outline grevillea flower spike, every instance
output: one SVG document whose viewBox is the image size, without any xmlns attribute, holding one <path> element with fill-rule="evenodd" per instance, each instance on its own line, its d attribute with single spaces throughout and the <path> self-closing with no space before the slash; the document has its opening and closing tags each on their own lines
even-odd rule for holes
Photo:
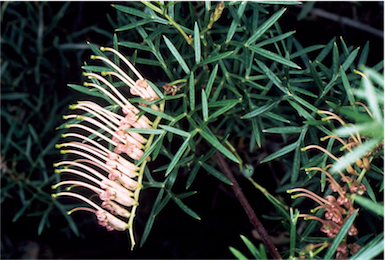
<svg viewBox="0 0 385 260">
<path fill-rule="evenodd" d="M 65 126 L 71 131 L 61 136 L 72 140 L 55 146 L 60 149 L 62 154 L 68 154 L 71 159 L 55 163 L 56 173 L 66 173 L 78 177 L 74 179 L 67 179 L 52 186 L 53 190 L 66 185 L 66 191 L 60 191 L 52 197 L 67 196 L 79 199 L 92 207 L 81 206 L 70 210 L 68 214 L 81 210 L 94 213 L 100 225 L 110 231 L 115 230 L 120 231 L 129 230 L 132 249 L 135 244 L 133 228 L 133 222 L 138 204 L 139 194 L 142 187 L 143 172 L 147 160 L 143 160 L 140 165 L 135 165 L 135 160 L 140 160 L 149 144 L 148 140 L 140 134 L 126 130 L 132 128 L 151 129 L 157 125 L 158 119 L 153 123 L 144 115 L 138 116 L 140 110 L 125 97 L 111 81 L 115 79 L 129 87 L 129 92 L 133 95 L 140 96 L 143 100 L 150 102 L 159 99 L 158 95 L 128 60 L 116 50 L 111 48 L 101 47 L 100 50 L 104 52 L 112 52 L 132 70 L 138 79 L 134 82 L 121 68 L 105 57 L 92 55 L 90 59 L 101 60 L 110 67 L 112 71 L 104 71 L 100 74 L 87 72 L 83 74 L 93 83 L 85 82 L 84 86 L 97 90 L 111 101 L 112 106 L 103 107 L 96 103 L 89 101 L 82 101 L 69 107 L 74 110 L 85 111 L 83 115 L 72 114 L 63 117 L 70 120 Z M 161 110 L 155 105 L 151 105 L 152 109 Z M 79 193 L 88 194 L 84 196 Z"/>
</svg>

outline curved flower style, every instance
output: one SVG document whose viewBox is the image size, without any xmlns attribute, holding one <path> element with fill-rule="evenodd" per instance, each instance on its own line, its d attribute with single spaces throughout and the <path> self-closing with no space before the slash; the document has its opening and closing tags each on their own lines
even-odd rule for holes
<svg viewBox="0 0 385 260">
<path fill-rule="evenodd" d="M 109 231 L 114 230 L 123 231 L 129 229 L 133 248 L 135 243 L 132 227 L 141 187 L 142 175 L 146 160 L 139 166 L 133 162 L 142 158 L 147 140 L 140 133 L 125 131 L 130 128 L 144 128 L 151 129 L 153 124 L 145 115 L 138 116 L 140 110 L 130 103 L 109 79 L 115 78 L 129 87 L 131 95 L 136 95 L 149 102 L 159 99 L 157 94 L 135 68 L 122 54 L 111 48 L 100 47 L 101 51 L 114 53 L 131 69 L 138 78 L 135 82 L 120 68 L 108 59 L 100 56 L 90 56 L 95 60 L 101 60 L 111 67 L 112 71 L 103 71 L 100 75 L 96 73 L 84 73 L 93 83 L 84 82 L 84 86 L 96 89 L 111 100 L 113 105 L 105 108 L 91 101 L 82 101 L 70 106 L 71 109 L 85 111 L 83 115 L 72 114 L 63 117 L 70 120 L 65 126 L 70 132 L 62 135 L 63 138 L 71 138 L 71 141 L 55 145 L 60 149 L 62 154 L 69 154 L 71 159 L 55 163 L 56 173 L 67 173 L 80 177 L 72 180 L 64 180 L 51 187 L 55 189 L 62 186 L 67 186 L 66 191 L 56 193 L 51 196 L 70 196 L 81 200 L 92 207 L 78 207 L 71 210 L 68 214 L 81 210 L 92 212 L 97 217 L 98 223 Z M 89 191 L 97 195 L 100 206 L 92 200 L 78 193 L 71 191 L 73 188 L 82 192 Z M 152 108 L 159 110 L 157 106 L 153 104 Z M 121 110 L 121 114 L 116 112 Z"/>
</svg>

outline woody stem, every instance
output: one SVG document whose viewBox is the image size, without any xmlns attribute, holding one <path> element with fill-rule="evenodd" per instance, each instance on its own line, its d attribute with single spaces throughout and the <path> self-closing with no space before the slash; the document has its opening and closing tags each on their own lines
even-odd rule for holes
<svg viewBox="0 0 385 260">
<path fill-rule="evenodd" d="M 251 207 L 249 203 L 237 181 L 228 166 L 221 153 L 217 151 L 216 156 L 219 164 L 222 170 L 233 184 L 232 188 L 233 188 L 234 193 L 238 199 L 245 211 L 248 216 L 250 221 L 253 225 L 259 234 L 263 242 L 274 259 L 283 259 L 275 246 L 271 240 L 268 234 L 259 220 L 254 211 Z"/>
</svg>

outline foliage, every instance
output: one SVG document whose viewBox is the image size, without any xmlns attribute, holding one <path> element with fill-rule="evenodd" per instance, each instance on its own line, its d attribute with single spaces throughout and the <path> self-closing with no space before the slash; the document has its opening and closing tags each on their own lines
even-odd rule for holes
<svg viewBox="0 0 385 260">
<path fill-rule="evenodd" d="M 219 169 L 212 155 L 219 150 L 231 163 L 238 165 L 231 170 L 242 173 L 277 209 L 276 221 L 281 231 L 289 231 L 289 243 L 278 245 L 283 258 L 332 258 L 342 250 L 341 246 L 349 243 L 352 258 L 374 258 L 383 251 L 382 213 L 383 181 L 383 60 L 371 68 L 365 67 L 369 51 L 369 42 L 361 49 L 348 47 L 342 38 L 330 40 L 327 44 L 302 47 L 295 37 L 293 32 L 282 32 L 279 22 L 286 9 L 280 5 L 299 4 L 295 2 L 246 1 L 242 2 L 136 2 L 112 5 L 117 11 L 116 34 L 113 38 L 113 47 L 123 53 L 133 53 L 128 59 L 138 68 L 147 68 L 143 74 L 154 82 L 148 82 L 160 98 L 150 101 L 135 97 L 129 100 L 152 120 L 160 120 L 158 127 L 151 130 L 136 130 L 153 141 L 146 148 L 144 155 L 135 163 L 140 164 L 150 156 L 152 160 L 144 167 L 144 189 L 155 188 L 158 192 L 139 244 L 145 243 L 158 216 L 169 202 L 173 202 L 191 217 L 200 220 L 199 215 L 182 200 L 200 191 L 190 191 L 197 174 L 210 174 L 230 187 L 231 183 Z M 350 205 L 358 209 L 354 211 L 349 208 L 344 212 L 344 219 L 334 237 L 327 237 L 321 232 L 317 220 L 303 224 L 302 212 L 309 212 L 309 204 L 303 197 L 290 200 L 285 191 L 302 187 L 323 197 L 334 193 L 325 183 L 331 179 L 341 184 L 341 188 L 365 187 L 366 192 L 345 191 Z M 253 175 L 257 165 L 279 160 L 287 170 L 282 175 L 280 186 L 276 191 L 268 191 L 257 183 L 264 173 Z M 259 259 L 269 258 L 269 253 L 262 244 L 257 248 L 244 236 L 240 236 L 252 256 Z M 75 89 L 103 98 L 103 105 L 116 105 L 114 101 L 103 95 L 101 91 L 72 84 Z M 88 72 L 102 73 L 112 68 L 92 62 L 83 67 Z M 259 162 L 255 162 L 256 154 L 274 145 L 272 152 Z M 229 247 L 237 259 L 249 258 L 239 250 Z M 347 235 L 353 223 L 360 232 L 351 237 Z M 311 145 L 324 148 L 324 153 L 307 151 Z M 175 186 L 183 186 L 187 191 L 183 193 L 175 193 Z M 329 169 L 332 179 L 324 171 L 319 174 L 314 168 Z M 342 171 L 350 173 L 348 181 L 338 175 Z M 313 215 L 322 219 L 324 208 Z M 359 141 L 353 143 L 348 138 L 353 134 Z M 276 11 L 270 12 L 269 4 L 276 4 Z M 91 44 L 96 56 L 103 54 Z M 119 66 L 120 60 L 114 55 L 111 59 Z M 152 79 L 153 72 L 164 75 Z M 241 147 L 236 145 L 241 141 L 249 145 Z M 109 78 L 116 87 L 123 85 Z M 181 176 L 185 176 L 185 183 L 178 182 Z M 328 154 L 334 154 L 337 160 L 330 159 Z M 359 159 L 366 162 L 351 165 Z M 332 120 L 340 118 L 343 125 Z M 362 249 L 353 248 L 353 244 L 359 245 Z M 160 110 L 152 109 L 155 104 Z M 27 138 L 26 148 L 30 147 Z M 311 62 L 309 56 L 315 57 Z"/>
</svg>

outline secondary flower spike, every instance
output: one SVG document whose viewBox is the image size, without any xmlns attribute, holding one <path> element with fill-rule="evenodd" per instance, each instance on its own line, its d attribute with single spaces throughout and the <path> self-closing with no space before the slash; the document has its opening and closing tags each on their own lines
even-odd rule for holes
<svg viewBox="0 0 385 260">
<path fill-rule="evenodd" d="M 110 102 L 110 105 L 104 107 L 98 103 L 90 101 L 79 101 L 76 105 L 70 105 L 70 109 L 83 113 L 66 115 L 64 119 L 69 120 L 65 127 L 70 130 L 61 136 L 67 140 L 55 146 L 67 155 L 67 159 L 54 164 L 56 168 L 55 172 L 64 176 L 72 176 L 52 186 L 53 189 L 65 188 L 65 191 L 59 191 L 52 197 L 68 196 L 84 201 L 89 206 L 81 206 L 70 210 L 68 214 L 78 211 L 86 211 L 94 213 L 100 225 L 109 230 L 123 231 L 128 229 L 130 233 L 132 248 L 135 244 L 132 225 L 138 203 L 139 195 L 142 185 L 142 175 L 147 160 L 141 160 L 139 166 L 136 162 L 144 156 L 146 145 L 148 140 L 137 132 L 129 130 L 135 128 L 152 129 L 153 122 L 143 114 L 139 115 L 140 110 L 125 97 L 127 93 L 138 96 L 147 102 L 152 102 L 152 109 L 160 110 L 153 101 L 160 98 L 143 77 L 125 57 L 113 48 L 101 47 L 101 51 L 113 53 L 133 72 L 137 79 L 132 79 L 118 66 L 104 56 L 91 56 L 91 59 L 103 61 L 112 71 L 88 72 L 83 73 L 90 81 L 83 84 L 99 96 Z"/>
</svg>

